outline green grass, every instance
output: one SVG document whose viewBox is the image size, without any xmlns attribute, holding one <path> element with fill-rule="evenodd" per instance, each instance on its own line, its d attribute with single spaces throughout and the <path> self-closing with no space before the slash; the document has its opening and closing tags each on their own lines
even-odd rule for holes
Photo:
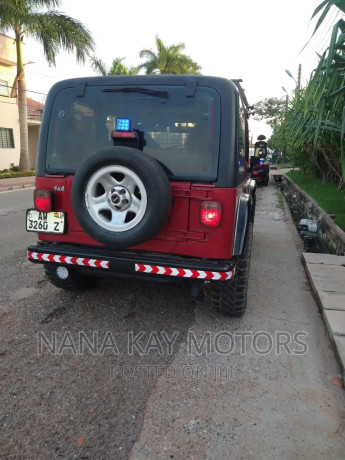
<svg viewBox="0 0 345 460">
<path fill-rule="evenodd" d="M 0 173 L 0 179 L 12 178 L 23 177 L 35 176 L 35 171 L 33 170 L 29 171 L 23 172 L 10 172 L 12 171 L 4 172 Z"/>
<path fill-rule="evenodd" d="M 284 163 L 278 163 L 274 166 L 277 166 L 278 169 L 291 168 L 292 168 L 292 163 L 290 162 L 286 162 Z"/>
<path fill-rule="evenodd" d="M 336 215 L 335 220 L 337 225 L 345 231 L 345 190 L 337 191 L 337 185 L 333 183 L 323 183 L 321 179 L 316 178 L 312 176 L 308 176 L 299 171 L 290 171 L 286 175 L 319 204 L 327 213 Z"/>
</svg>

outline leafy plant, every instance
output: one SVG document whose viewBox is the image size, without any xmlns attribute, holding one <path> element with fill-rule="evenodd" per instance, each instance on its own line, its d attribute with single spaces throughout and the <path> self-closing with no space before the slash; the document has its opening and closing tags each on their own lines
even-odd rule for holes
<svg viewBox="0 0 345 460">
<path fill-rule="evenodd" d="M 9 172 L 11 171 L 5 172 L 0 172 L 0 179 L 15 178 L 22 177 L 26 177 L 35 176 L 35 170 L 28 170 L 30 171 L 20 172 Z"/>
<path fill-rule="evenodd" d="M 318 66 L 313 72 L 305 89 L 296 92 L 294 99 L 290 102 L 284 117 L 275 128 L 270 144 L 276 148 L 284 149 L 290 157 L 298 160 L 303 171 L 308 173 L 312 172 L 326 181 L 337 181 L 339 190 L 344 184 L 345 172 L 345 147 L 344 143 L 345 127 L 345 21 L 341 18 L 333 27 L 332 35 L 328 49 L 320 56 Z M 336 6 L 345 12 L 345 0 L 326 1 L 321 3 L 313 13 L 313 17 L 320 13 L 314 32 L 318 29 L 332 6 Z"/>
</svg>

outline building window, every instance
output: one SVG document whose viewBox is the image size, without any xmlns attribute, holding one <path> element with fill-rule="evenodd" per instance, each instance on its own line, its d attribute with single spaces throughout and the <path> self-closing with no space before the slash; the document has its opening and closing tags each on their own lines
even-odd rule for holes
<svg viewBox="0 0 345 460">
<path fill-rule="evenodd" d="M 0 80 L 0 96 L 4 96 L 8 97 L 9 95 L 9 93 L 8 82 L 4 80 Z"/>
<path fill-rule="evenodd" d="M 14 148 L 15 146 L 14 144 L 13 129 L 7 128 L 0 128 L 0 148 Z"/>
</svg>

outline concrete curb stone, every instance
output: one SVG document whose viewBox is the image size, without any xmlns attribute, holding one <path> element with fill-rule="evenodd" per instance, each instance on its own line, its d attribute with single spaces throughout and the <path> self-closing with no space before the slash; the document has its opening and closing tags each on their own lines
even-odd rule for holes
<svg viewBox="0 0 345 460">
<path fill-rule="evenodd" d="M 0 192 L 12 190 L 17 190 L 17 189 L 34 187 L 35 183 L 35 176 L 28 176 L 26 177 L 20 177 L 12 178 L 0 179 Z"/>
<path fill-rule="evenodd" d="M 322 316 L 331 340 L 335 347 L 335 349 L 342 371 L 343 384 L 345 384 L 345 256 L 340 256 L 328 254 L 302 253 L 302 258 L 311 286 L 321 310 Z"/>
</svg>

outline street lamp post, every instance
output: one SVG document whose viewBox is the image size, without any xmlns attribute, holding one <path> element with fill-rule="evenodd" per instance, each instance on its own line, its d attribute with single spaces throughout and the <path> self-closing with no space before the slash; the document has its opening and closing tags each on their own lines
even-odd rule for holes
<svg viewBox="0 0 345 460">
<path fill-rule="evenodd" d="M 292 74 L 288 69 L 285 70 L 286 74 L 295 81 L 296 85 L 295 92 L 296 93 L 300 90 L 301 84 L 301 64 L 299 64 L 298 69 L 298 78 L 297 82 L 296 80 Z M 292 167 L 294 171 L 294 156 L 293 154 L 292 161 Z M 283 86 L 282 89 L 286 92 L 285 88 Z"/>
<path fill-rule="evenodd" d="M 298 78 L 297 82 L 296 80 L 292 74 L 288 69 L 285 70 L 286 74 L 295 81 L 296 85 L 296 91 L 300 90 L 301 82 L 301 64 L 299 64 L 298 71 Z"/>
<path fill-rule="evenodd" d="M 286 94 L 286 112 L 288 108 L 289 97 L 288 93 L 284 86 L 281 87 L 282 89 Z M 294 171 L 294 162 L 292 159 L 292 163 L 293 169 Z"/>
</svg>

